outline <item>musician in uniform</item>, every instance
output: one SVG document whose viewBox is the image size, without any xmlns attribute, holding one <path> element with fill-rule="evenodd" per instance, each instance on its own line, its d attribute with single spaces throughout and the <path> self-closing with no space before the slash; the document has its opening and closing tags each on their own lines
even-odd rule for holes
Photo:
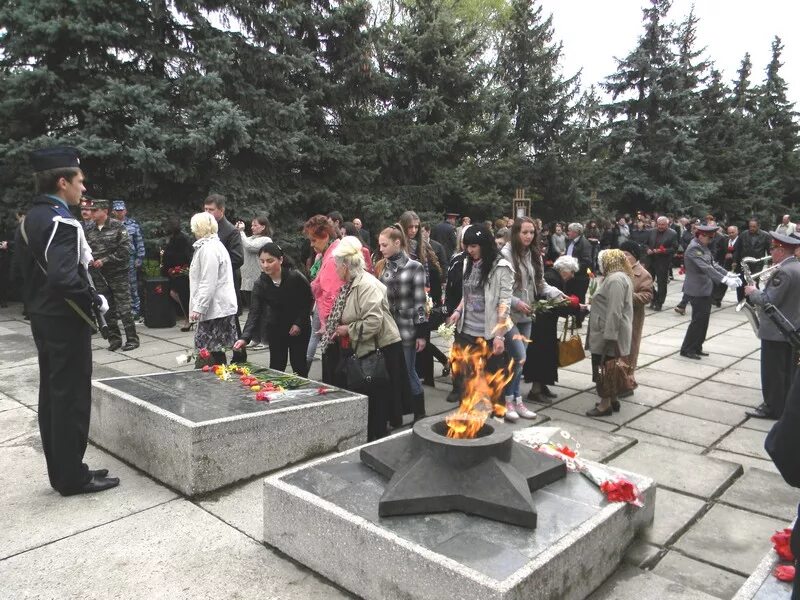
<svg viewBox="0 0 800 600">
<path fill-rule="evenodd" d="M 711 296 L 714 284 L 723 283 L 733 290 L 742 284 L 736 274 L 729 273 L 715 262 L 708 246 L 716 234 L 717 225 L 697 225 L 695 229 L 695 238 L 689 244 L 684 254 L 685 277 L 683 291 L 692 307 L 692 317 L 681 347 L 680 355 L 692 359 L 699 359 L 709 355 L 701 350 L 707 334 L 711 308 Z"/>
<path fill-rule="evenodd" d="M 31 157 L 38 194 L 16 236 L 25 283 L 25 299 L 37 352 L 40 372 L 38 418 L 41 439 L 51 486 L 64 496 L 102 491 L 117 486 L 120 479 L 109 477 L 106 469 L 90 470 L 83 460 L 87 444 L 91 408 L 92 336 L 91 314 L 94 308 L 107 310 L 107 303 L 90 285 L 87 268 L 92 257 L 80 223 L 71 213 L 69 207 L 77 207 L 85 190 L 77 152 L 74 148 L 56 147 L 34 152 Z"/>
<path fill-rule="evenodd" d="M 789 341 L 770 317 L 762 313 L 759 322 L 758 336 L 761 340 L 761 376 L 763 403 L 756 408 L 745 412 L 750 417 L 778 419 L 782 415 L 787 395 L 793 380 L 797 362 L 796 354 Z M 755 285 L 751 284 L 745 287 L 745 294 L 754 306 L 763 307 L 771 303 L 789 322 L 795 331 L 800 325 L 800 262 L 794 254 L 800 243 L 798 238 L 777 233 L 771 231 L 772 243 L 770 250 L 774 271 L 762 280 L 763 290 L 759 290 Z"/>
</svg>

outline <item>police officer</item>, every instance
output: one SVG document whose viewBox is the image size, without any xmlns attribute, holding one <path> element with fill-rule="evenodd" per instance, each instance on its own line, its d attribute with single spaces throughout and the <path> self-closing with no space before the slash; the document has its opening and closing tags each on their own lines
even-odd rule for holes
<svg viewBox="0 0 800 600">
<path fill-rule="evenodd" d="M 120 348 L 125 352 L 139 347 L 139 341 L 131 309 L 130 288 L 128 273 L 128 268 L 130 257 L 130 244 L 127 230 L 123 224 L 115 219 L 109 218 L 109 204 L 107 200 L 95 199 L 93 205 L 95 226 L 86 230 L 86 237 L 95 260 L 90 265 L 97 290 L 108 298 L 110 308 L 106 316 L 109 332 L 109 350 L 114 351 Z M 121 334 L 117 321 L 122 320 L 127 341 L 123 347 Z"/>
<path fill-rule="evenodd" d="M 701 350 L 707 334 L 711 308 L 711 296 L 714 284 L 723 283 L 733 290 L 742 284 L 737 275 L 729 273 L 715 262 L 708 247 L 717 230 L 717 225 L 697 225 L 695 229 L 695 239 L 690 242 L 684 254 L 685 277 L 683 291 L 692 307 L 692 317 L 681 347 L 680 355 L 692 359 L 699 359 L 709 355 Z"/>
<path fill-rule="evenodd" d="M 755 409 L 746 411 L 747 415 L 752 417 L 778 419 L 782 415 L 787 394 L 792 383 L 797 363 L 795 353 L 791 345 L 769 316 L 762 314 L 759 323 L 758 335 L 761 341 L 761 353 L 760 357 L 763 403 Z M 770 253 L 774 265 L 779 265 L 760 291 L 755 285 L 747 285 L 743 291 L 754 305 L 762 307 L 766 304 L 773 304 L 789 321 L 795 330 L 800 326 L 800 262 L 795 255 L 795 251 L 800 245 L 800 239 L 778 233 L 770 232 L 772 239 Z"/>
<path fill-rule="evenodd" d="M 112 202 L 112 211 L 114 218 L 122 222 L 128 233 L 130 244 L 130 259 L 128 269 L 129 282 L 131 302 L 131 308 L 134 320 L 138 322 L 141 315 L 141 305 L 138 291 L 137 272 L 142 266 L 145 255 L 145 247 L 141 228 L 135 220 L 127 216 L 127 211 L 125 201 L 117 199 Z"/>
<path fill-rule="evenodd" d="M 31 157 L 38 194 L 18 232 L 16 241 L 24 274 L 26 302 L 30 318 L 32 334 L 37 348 L 40 373 L 38 423 L 51 486 L 64 496 L 102 491 L 117 486 L 120 479 L 109 477 L 106 469 L 92 471 L 82 462 L 87 444 L 91 405 L 91 379 L 92 365 L 90 313 L 93 305 L 102 308 L 108 307 L 104 299 L 89 286 L 87 264 L 92 259 L 80 222 L 72 216 L 68 206 L 78 206 L 83 190 L 83 178 L 76 149 L 66 147 L 56 147 L 34 152 Z"/>
</svg>

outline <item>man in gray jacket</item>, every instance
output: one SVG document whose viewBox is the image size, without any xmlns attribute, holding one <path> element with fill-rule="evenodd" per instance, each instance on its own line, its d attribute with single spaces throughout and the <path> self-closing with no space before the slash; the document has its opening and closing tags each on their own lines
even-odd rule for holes
<svg viewBox="0 0 800 600">
<path fill-rule="evenodd" d="M 714 284 L 723 283 L 732 289 L 739 287 L 741 282 L 736 274 L 729 273 L 715 262 L 708 246 L 718 230 L 715 225 L 697 225 L 695 231 L 695 239 L 690 242 L 684 254 L 685 277 L 683 291 L 692 307 L 692 317 L 680 351 L 680 355 L 694 360 L 709 355 L 701 350 L 707 334 L 711 308 L 711 296 Z"/>
<path fill-rule="evenodd" d="M 761 341 L 761 376 L 763 403 L 755 409 L 745 412 L 749 417 L 779 419 L 783 413 L 785 402 L 797 368 L 797 358 L 794 349 L 772 319 L 762 313 L 759 323 L 759 337 Z M 800 292 L 800 262 L 795 255 L 795 251 L 800 245 L 800 239 L 778 233 L 771 232 L 772 244 L 770 252 L 774 265 L 779 265 L 760 291 L 754 284 L 745 287 L 745 294 L 754 305 L 762 307 L 771 304 L 786 317 L 796 331 L 800 326 L 800 302 L 797 297 Z"/>
</svg>

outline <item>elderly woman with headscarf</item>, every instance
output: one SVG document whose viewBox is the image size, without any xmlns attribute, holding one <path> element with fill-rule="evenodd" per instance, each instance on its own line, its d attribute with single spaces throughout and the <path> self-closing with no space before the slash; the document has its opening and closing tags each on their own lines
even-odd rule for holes
<svg viewBox="0 0 800 600">
<path fill-rule="evenodd" d="M 633 316 L 633 290 L 632 271 L 623 251 L 616 249 L 602 251 L 598 258 L 599 267 L 604 277 L 591 299 L 591 309 L 586 343 L 586 347 L 592 354 L 593 380 L 597 382 L 603 361 L 630 354 Z M 616 397 L 600 397 L 600 402 L 594 407 L 586 412 L 587 416 L 596 417 L 611 416 L 614 410 L 619 410 L 620 404 Z"/>
<path fill-rule="evenodd" d="M 633 310 L 632 335 L 630 352 L 625 358 L 626 362 L 635 370 L 637 365 L 645 314 L 645 307 L 653 300 L 653 280 L 650 274 L 639 261 L 641 256 L 641 248 L 636 242 L 626 241 L 621 244 L 619 249 L 624 252 L 626 259 L 631 267 L 633 279 Z M 633 390 L 618 396 L 625 397 L 633 395 Z"/>
<path fill-rule="evenodd" d="M 386 384 L 374 385 L 363 391 L 368 397 L 368 421 L 367 428 L 368 442 L 380 438 L 387 434 L 387 421 L 394 427 L 401 427 L 403 414 L 410 412 L 411 400 L 411 389 L 405 362 L 400 332 L 390 309 L 385 285 L 372 275 L 366 272 L 361 242 L 355 237 L 346 235 L 332 252 L 336 273 L 342 283 L 327 317 L 325 331 L 320 342 L 323 351 L 338 339 L 348 338 L 350 346 L 357 356 L 361 357 L 377 349 L 381 350 L 390 380 Z"/>
</svg>

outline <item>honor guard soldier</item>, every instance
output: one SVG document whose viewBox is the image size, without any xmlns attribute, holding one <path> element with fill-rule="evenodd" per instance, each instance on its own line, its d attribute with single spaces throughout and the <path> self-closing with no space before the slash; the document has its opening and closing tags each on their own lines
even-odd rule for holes
<svg viewBox="0 0 800 600">
<path fill-rule="evenodd" d="M 70 213 L 69 206 L 78 206 L 84 189 L 77 151 L 73 148 L 55 147 L 34 152 L 31 157 L 38 194 L 16 236 L 25 280 L 25 299 L 37 352 L 40 371 L 38 423 L 51 486 L 64 496 L 102 491 L 119 485 L 119 479 L 108 477 L 107 469 L 89 470 L 83 459 L 87 444 L 90 418 L 92 357 L 91 344 L 93 310 L 107 308 L 106 300 L 91 287 L 87 266 L 92 259 L 80 222 Z"/>
<path fill-rule="evenodd" d="M 141 305 L 138 292 L 137 271 L 142 267 L 145 256 L 145 247 L 141 228 L 135 220 L 127 216 L 126 203 L 122 200 L 114 200 L 112 203 L 112 211 L 115 218 L 123 223 L 128 233 L 130 244 L 130 257 L 128 269 L 131 304 L 131 308 L 134 319 L 137 323 L 141 315 Z"/>
<path fill-rule="evenodd" d="M 93 205 L 95 226 L 86 230 L 86 237 L 92 252 L 94 259 L 90 266 L 95 285 L 100 293 L 107 296 L 109 304 L 109 310 L 106 316 L 109 334 L 109 351 L 120 350 L 129 351 L 139 347 L 139 341 L 131 308 L 130 287 L 128 272 L 130 257 L 130 244 L 127 230 L 123 224 L 115 219 L 109 218 L 109 204 L 107 200 L 95 199 Z M 122 320 L 127 341 L 123 347 L 121 334 L 117 321 Z"/>
<path fill-rule="evenodd" d="M 692 317 L 681 347 L 680 355 L 694 360 L 709 355 L 701 350 L 707 334 L 711 308 L 711 295 L 715 284 L 723 283 L 732 289 L 739 287 L 741 282 L 735 273 L 729 273 L 715 262 L 708 246 L 718 230 L 716 225 L 697 225 L 695 229 L 695 238 L 689 244 L 684 254 L 685 277 L 683 291 L 692 307 Z"/>
<path fill-rule="evenodd" d="M 781 417 L 789 389 L 792 383 L 797 366 L 797 359 L 795 351 L 790 343 L 772 319 L 762 311 L 759 320 L 758 336 L 761 341 L 761 352 L 760 356 L 763 403 L 755 409 L 745 412 L 750 417 L 777 419 Z M 800 262 L 795 255 L 795 251 L 800 245 L 800 239 L 771 231 L 772 241 L 770 251 L 774 271 L 765 277 L 762 291 L 753 285 L 746 286 L 744 291 L 750 301 L 756 306 L 763 307 L 770 304 L 787 319 L 794 331 L 800 326 Z"/>
</svg>

